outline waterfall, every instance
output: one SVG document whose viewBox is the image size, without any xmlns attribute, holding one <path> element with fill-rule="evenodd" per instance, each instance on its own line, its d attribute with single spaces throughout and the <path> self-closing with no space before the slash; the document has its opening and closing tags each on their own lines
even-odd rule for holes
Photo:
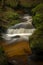
<svg viewBox="0 0 43 65">
<path fill-rule="evenodd" d="M 13 43 L 13 41 L 22 40 L 23 39 L 28 40 L 30 35 L 32 35 L 35 30 L 34 26 L 32 24 L 32 16 L 30 16 L 27 14 L 25 15 L 23 15 L 25 16 L 21 18 L 25 20 L 26 18 L 26 21 L 24 22 L 19 23 L 14 25 L 15 26 L 12 26 L 7 29 L 7 33 L 5 35 L 4 33 L 2 37 L 9 42 L 9 40 L 11 44 L 11 40 Z M 20 37 L 21 38 L 15 38 L 18 34 Z"/>
</svg>

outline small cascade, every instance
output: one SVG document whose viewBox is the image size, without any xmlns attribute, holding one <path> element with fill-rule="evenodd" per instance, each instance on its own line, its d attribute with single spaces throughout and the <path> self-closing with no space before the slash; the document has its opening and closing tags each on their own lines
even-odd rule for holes
<svg viewBox="0 0 43 65">
<path fill-rule="evenodd" d="M 26 21 L 24 22 L 19 23 L 14 25 L 15 26 L 12 26 L 7 29 L 7 33 L 5 35 L 4 33 L 2 37 L 9 42 L 9 41 L 13 41 L 11 42 L 24 39 L 26 40 L 30 38 L 28 37 L 33 34 L 31 33 L 33 33 L 35 29 L 33 25 L 32 24 L 32 16 L 30 16 L 27 14 L 26 14 L 21 18 L 25 20 L 26 18 Z M 20 38 L 16 38 L 14 37 L 18 36 L 19 34 Z M 23 34 L 25 35 L 22 35 Z"/>
</svg>

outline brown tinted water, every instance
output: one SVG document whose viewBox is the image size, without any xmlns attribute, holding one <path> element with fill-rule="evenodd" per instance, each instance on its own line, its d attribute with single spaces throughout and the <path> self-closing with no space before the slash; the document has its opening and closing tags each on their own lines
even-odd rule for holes
<svg viewBox="0 0 43 65">
<path fill-rule="evenodd" d="M 6 55 L 8 57 L 8 61 L 14 65 L 43 65 L 43 61 L 34 61 L 29 58 L 28 59 L 28 55 L 32 54 L 31 53 L 31 50 L 27 41 L 23 41 L 19 42 L 14 45 L 14 43 L 10 45 L 6 44 L 6 42 L 5 41 L 1 41 L 0 44 L 1 45 L 2 45 Z"/>
</svg>

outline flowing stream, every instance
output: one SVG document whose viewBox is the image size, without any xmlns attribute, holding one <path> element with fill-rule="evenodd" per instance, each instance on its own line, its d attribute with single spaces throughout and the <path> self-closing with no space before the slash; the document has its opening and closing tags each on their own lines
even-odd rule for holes
<svg viewBox="0 0 43 65">
<path fill-rule="evenodd" d="M 24 21 L 20 23 L 16 24 L 15 25 L 10 27 L 7 29 L 7 33 L 5 35 L 4 33 L 2 37 L 10 43 L 11 43 L 18 40 L 24 40 L 22 39 L 27 40 L 28 40 L 30 35 L 32 35 L 32 33 L 33 33 L 35 29 L 32 24 L 32 16 L 31 16 L 27 14 L 26 14 L 22 17 L 21 17 Z M 19 37 L 15 37 L 19 35 L 21 37 L 17 38 Z"/>
</svg>

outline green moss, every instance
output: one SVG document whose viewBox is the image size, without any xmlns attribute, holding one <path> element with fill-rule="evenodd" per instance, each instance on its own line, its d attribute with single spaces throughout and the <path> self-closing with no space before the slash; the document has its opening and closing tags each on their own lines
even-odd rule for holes
<svg viewBox="0 0 43 65">
<path fill-rule="evenodd" d="M 43 14 L 35 14 L 37 15 L 33 16 L 33 24 L 37 29 L 43 22 Z"/>
<path fill-rule="evenodd" d="M 1 19 L 3 23 L 3 25 L 2 26 L 6 28 L 8 28 L 8 27 L 16 24 L 20 22 L 19 19 L 20 16 L 17 12 L 8 10 L 9 11 L 5 11 L 1 17 Z"/>
<path fill-rule="evenodd" d="M 15 12 L 11 11 L 7 11 L 6 13 L 5 11 L 3 18 L 8 19 L 14 19 L 19 18 L 19 14 L 18 14 Z"/>
<path fill-rule="evenodd" d="M 37 28 L 41 25 L 43 24 L 43 3 L 40 4 L 36 6 L 36 7 L 32 9 L 33 17 L 33 25 Z"/>
<path fill-rule="evenodd" d="M 14 20 L 10 21 L 10 23 L 8 24 L 8 28 L 9 27 L 16 24 L 20 23 L 20 20 Z"/>
<path fill-rule="evenodd" d="M 43 51 L 43 23 L 33 34 L 30 38 L 29 40 L 30 44 L 31 49 L 32 48 L 36 48 L 37 50 L 37 47 L 40 51 L 42 49 Z"/>
<path fill-rule="evenodd" d="M 32 9 L 32 13 L 34 14 L 35 13 L 43 13 L 43 3 L 40 4 L 36 6 L 36 7 Z"/>
</svg>

